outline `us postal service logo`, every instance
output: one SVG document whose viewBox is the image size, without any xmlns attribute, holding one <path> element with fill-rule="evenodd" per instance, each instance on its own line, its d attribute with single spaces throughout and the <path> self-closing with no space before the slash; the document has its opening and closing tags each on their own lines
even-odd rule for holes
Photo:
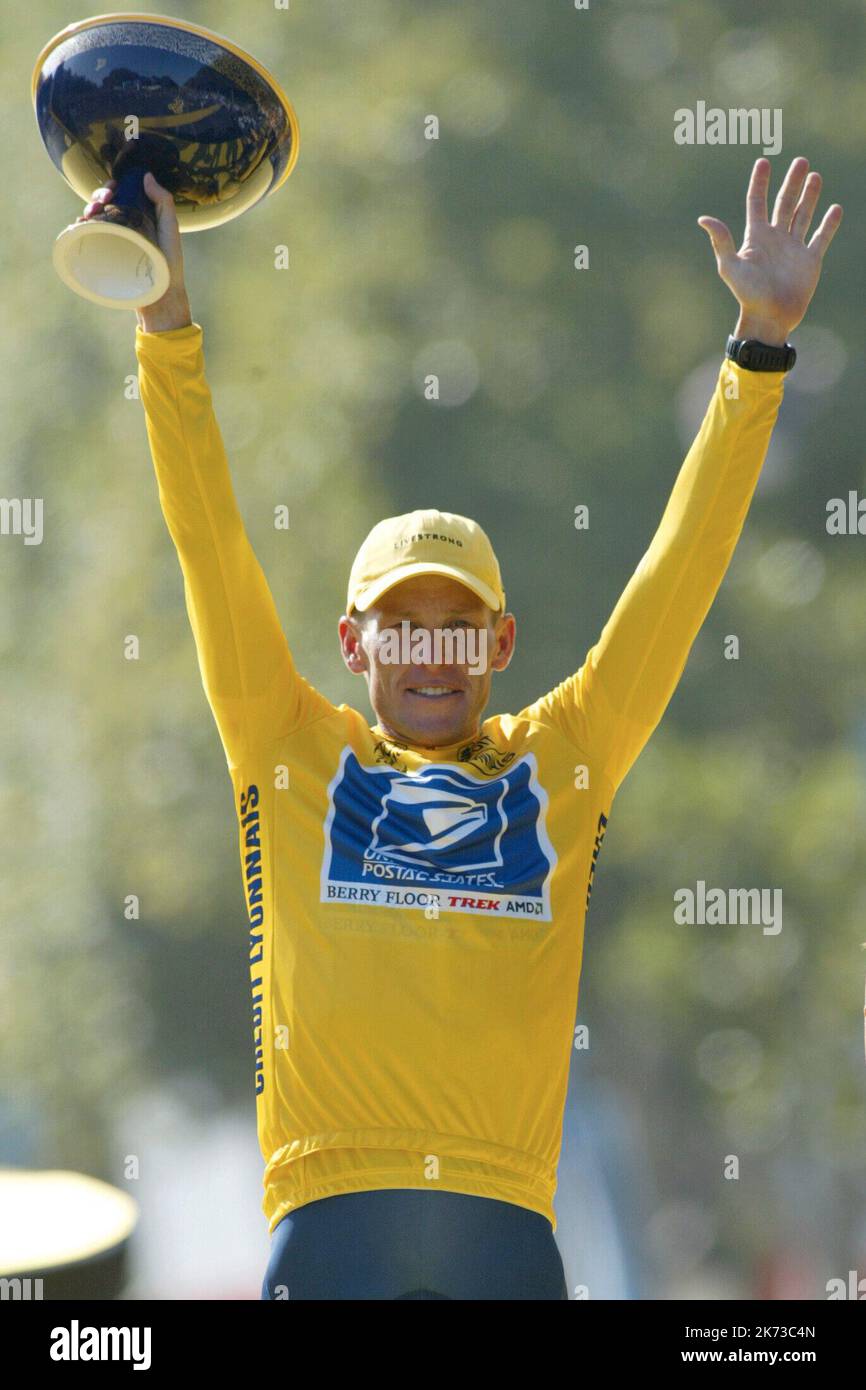
<svg viewBox="0 0 866 1390">
<path fill-rule="evenodd" d="M 320 900 L 393 907 L 427 907 L 436 902 L 440 911 L 476 912 L 486 915 L 526 915 L 550 921 L 549 886 L 557 858 L 546 832 L 547 795 L 538 781 L 535 755 L 527 754 L 497 777 L 479 781 L 458 764 L 436 764 L 414 774 L 389 766 L 364 767 L 350 748 L 346 748 L 329 789 L 329 805 L 325 825 Z"/>
</svg>

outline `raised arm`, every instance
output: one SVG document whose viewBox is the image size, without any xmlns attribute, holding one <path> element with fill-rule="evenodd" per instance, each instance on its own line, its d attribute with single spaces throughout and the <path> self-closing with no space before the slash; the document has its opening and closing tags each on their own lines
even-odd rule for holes
<svg viewBox="0 0 866 1390">
<path fill-rule="evenodd" d="M 168 293 L 157 304 L 139 311 L 136 341 L 141 395 L 163 513 L 177 551 L 183 575 L 187 609 L 195 638 L 203 684 L 216 721 L 229 766 L 237 766 L 251 752 L 333 711 L 334 707 L 297 673 L 265 578 L 246 533 L 233 492 L 228 464 L 205 376 L 202 327 L 192 321 L 184 285 L 179 233 L 172 197 L 148 176 L 144 187 L 156 204 L 161 246 L 170 261 L 171 281 Z"/>
<path fill-rule="evenodd" d="M 725 575 L 748 510 L 783 395 L 783 371 L 752 371 L 727 360 L 722 364 L 707 414 L 677 478 L 657 532 L 581 669 L 521 714 L 553 725 L 598 765 L 615 792 L 661 718 L 676 687 L 692 645 Z M 755 163 L 748 191 L 746 236 L 739 253 L 725 224 L 707 216 L 699 220 L 712 239 L 720 275 L 739 301 L 740 313 L 734 336 L 782 346 L 802 319 L 817 284 L 823 256 L 841 220 L 842 208 L 833 204 L 807 246 L 804 240 L 819 196 L 821 180 L 804 159 L 793 160 L 776 202 L 772 224 L 767 214 L 768 160 Z"/>
</svg>

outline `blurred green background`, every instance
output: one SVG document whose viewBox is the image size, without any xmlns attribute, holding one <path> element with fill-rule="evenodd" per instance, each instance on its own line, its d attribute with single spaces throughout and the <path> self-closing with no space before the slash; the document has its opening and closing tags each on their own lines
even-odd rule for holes
<svg viewBox="0 0 866 1390">
<path fill-rule="evenodd" d="M 772 159 L 771 199 L 792 157 L 804 153 L 825 178 L 816 224 L 832 200 L 846 212 L 796 345 L 800 353 L 740 547 L 662 724 L 616 799 L 591 897 L 578 1016 L 592 1038 L 571 1067 L 628 1112 L 631 1153 L 647 1191 L 633 1236 L 649 1279 L 644 1295 L 823 1296 L 826 1279 L 866 1265 L 863 988 L 866 930 L 863 537 L 826 535 L 827 500 L 862 489 L 864 9 L 852 0 L 759 7 L 735 0 L 529 5 L 523 0 L 291 0 L 290 7 L 165 2 L 157 8 L 227 34 L 282 81 L 301 120 L 301 159 L 280 193 L 227 227 L 183 241 L 191 300 L 242 511 L 301 671 L 331 698 L 368 709 L 365 686 L 342 668 L 335 631 L 354 550 L 378 518 L 425 505 L 474 515 L 494 540 L 519 632 L 516 659 L 495 685 L 492 709 L 519 709 L 579 666 L 650 540 L 707 401 L 736 311 L 696 217 L 718 215 L 740 241 L 747 177 L 760 148 L 675 145 L 674 110 L 696 104 L 783 108 L 783 151 Z M 89 13 L 74 4 L 45 3 L 3 16 L 2 116 L 5 217 L 0 241 L 2 496 L 44 498 L 44 543 L 0 536 L 3 836 L 0 965 L 0 1162 L 82 1169 L 124 1186 L 123 1159 L 153 1139 L 136 1098 L 161 1097 L 191 1141 L 224 1115 L 242 1115 L 254 1184 L 257 1163 L 245 919 L 230 781 L 201 685 L 175 556 L 160 513 L 140 402 L 132 398 L 134 315 L 98 309 L 64 290 L 51 265 L 52 239 L 81 209 L 40 146 L 28 90 L 34 58 L 53 33 Z M 709 885 L 782 888 L 785 926 L 775 938 L 754 927 L 675 926 L 673 893 L 703 878 Z M 426 373 L 441 375 L 442 401 L 423 399 Z M 740 1156 L 740 1181 L 723 1180 L 723 1158 Z M 273 507 L 289 505 L 290 531 L 274 530 Z M 740 636 L 740 660 L 722 658 L 726 634 Z M 126 635 L 140 637 L 141 660 L 124 659 Z M 589 246 L 589 269 L 573 269 L 574 245 Z M 577 504 L 590 506 L 589 531 L 574 530 Z M 126 895 L 139 895 L 141 919 L 125 920 Z M 273 269 L 278 244 L 289 246 L 290 270 Z M 426 116 L 439 117 L 440 139 L 424 139 Z M 171 1289 L 157 1269 L 144 1291 Z M 260 1257 L 265 1221 L 248 1234 Z"/>
</svg>

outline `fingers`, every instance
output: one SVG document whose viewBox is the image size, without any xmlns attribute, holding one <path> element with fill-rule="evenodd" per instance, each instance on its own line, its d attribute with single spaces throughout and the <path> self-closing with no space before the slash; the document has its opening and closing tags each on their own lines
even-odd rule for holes
<svg viewBox="0 0 866 1390">
<path fill-rule="evenodd" d="M 94 190 L 91 195 L 91 203 L 98 202 L 104 203 L 110 201 L 117 186 L 116 181 L 112 180 L 108 180 L 104 185 Z"/>
<path fill-rule="evenodd" d="M 808 250 L 816 249 L 822 258 L 836 233 L 841 222 L 843 214 L 842 206 L 834 203 L 826 212 L 822 221 L 808 244 Z"/>
<path fill-rule="evenodd" d="M 158 182 L 151 172 L 147 172 L 144 177 L 144 189 L 148 197 L 159 206 L 168 202 L 173 203 L 173 197 L 171 193 L 161 185 Z"/>
<path fill-rule="evenodd" d="M 108 180 L 105 185 L 93 190 L 90 200 L 86 205 L 83 213 L 76 220 L 86 220 L 103 210 L 104 206 L 112 200 L 116 186 L 116 181 Z"/>
<path fill-rule="evenodd" d="M 804 241 L 814 213 L 820 193 L 822 184 L 821 176 L 816 171 L 812 171 L 806 180 L 800 200 L 796 207 L 790 227 L 791 234 L 800 240 Z"/>
<path fill-rule="evenodd" d="M 104 185 L 93 190 L 90 200 L 86 205 L 83 213 L 76 220 L 86 220 L 104 210 L 105 205 L 112 201 L 117 184 L 116 180 L 107 180 Z M 151 173 L 147 172 L 144 177 L 144 188 L 147 195 L 156 206 L 158 215 L 162 214 L 168 207 L 174 207 L 173 195 L 159 183 Z"/>
<path fill-rule="evenodd" d="M 777 196 L 773 212 L 772 225 L 788 231 L 796 206 L 801 194 L 809 165 L 807 158 L 799 157 L 793 160 Z"/>
<path fill-rule="evenodd" d="M 746 207 L 746 220 L 747 226 L 761 222 L 766 223 L 768 218 L 767 205 L 767 198 L 770 175 L 770 163 L 768 159 L 760 158 L 754 164 L 747 192 Z"/>
<path fill-rule="evenodd" d="M 720 269 L 725 261 L 736 252 L 733 236 L 724 222 L 711 217 L 704 216 L 698 219 L 698 225 L 707 232 Z"/>
</svg>

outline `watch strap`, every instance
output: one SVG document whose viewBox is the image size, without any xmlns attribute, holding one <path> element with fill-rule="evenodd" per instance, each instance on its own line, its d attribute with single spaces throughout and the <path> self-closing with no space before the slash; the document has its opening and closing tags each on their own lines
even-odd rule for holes
<svg viewBox="0 0 866 1390">
<path fill-rule="evenodd" d="M 777 345 L 769 345 L 753 339 L 736 339 L 733 335 L 729 335 L 726 346 L 726 356 L 743 368 L 754 371 L 786 372 L 792 368 L 796 360 L 796 351 L 791 344 Z"/>
</svg>

